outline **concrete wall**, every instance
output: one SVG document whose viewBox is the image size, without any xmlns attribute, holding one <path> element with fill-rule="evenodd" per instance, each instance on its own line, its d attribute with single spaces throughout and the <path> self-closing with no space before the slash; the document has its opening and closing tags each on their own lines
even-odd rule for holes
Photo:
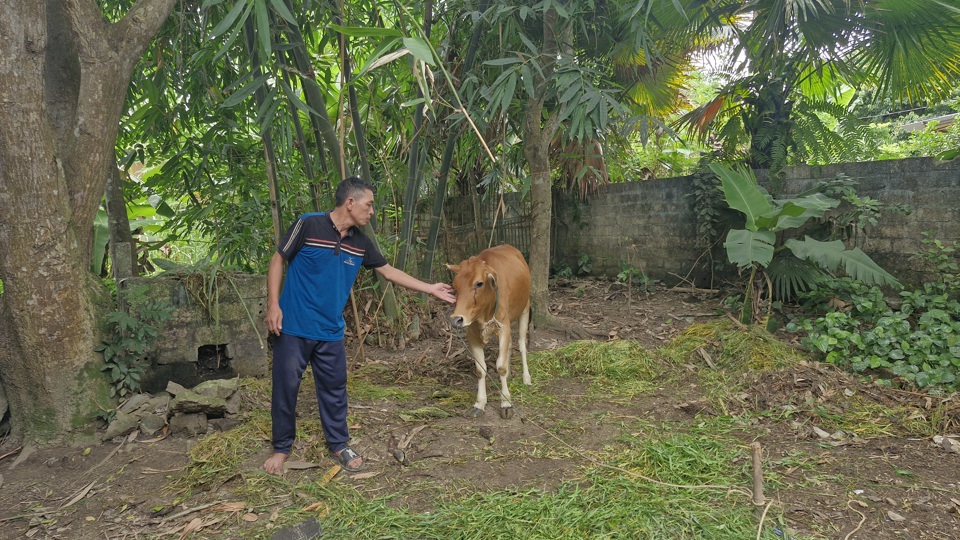
<svg viewBox="0 0 960 540">
<path fill-rule="evenodd" d="M 216 282 L 216 295 L 201 295 L 210 308 L 200 305 L 187 289 L 204 290 L 207 286 L 199 275 L 176 278 L 131 278 L 121 281 L 120 293 L 132 287 L 147 286 L 150 298 L 163 301 L 174 307 L 173 318 L 160 328 L 161 338 L 158 349 L 151 359 L 151 366 L 143 383 L 144 390 L 149 392 L 162 391 L 170 380 L 189 388 L 206 379 L 242 376 L 263 377 L 269 375 L 267 334 L 264 322 L 266 303 L 266 276 L 232 274 L 228 277 L 219 277 Z M 209 301 L 206 296 L 216 296 L 216 302 Z"/>
<path fill-rule="evenodd" d="M 693 206 L 691 183 L 687 177 L 605 185 L 596 194 L 583 201 L 564 195 L 555 195 L 552 245 L 554 265 L 565 264 L 576 270 L 578 259 L 586 253 L 591 261 L 593 275 L 616 276 L 624 262 L 642 270 L 647 276 L 663 279 L 669 278 L 671 273 L 686 274 L 703 250 L 696 247 L 696 223 Z"/>
<path fill-rule="evenodd" d="M 799 166 L 788 169 L 784 188 L 786 194 L 796 194 L 814 186 L 818 180 L 834 178 L 841 173 L 859 181 L 858 196 L 868 196 L 886 204 L 903 204 L 911 207 L 911 214 L 905 215 L 892 212 L 885 213 L 876 226 L 868 228 L 866 237 L 858 239 L 857 245 L 883 267 L 907 283 L 917 282 L 917 273 L 922 268 L 918 261 L 911 260 L 910 256 L 926 248 L 922 243 L 924 231 L 930 233 L 933 238 L 949 242 L 960 241 L 960 160 L 945 162 L 930 158 L 916 158 L 901 160 L 881 161 L 821 166 Z"/>
<path fill-rule="evenodd" d="M 583 203 L 564 195 L 555 197 L 554 212 L 553 261 L 574 267 L 581 254 L 587 254 L 593 262 L 593 275 L 615 276 L 620 270 L 621 260 L 643 270 L 647 276 L 673 284 L 694 269 L 701 285 L 708 274 L 708 257 L 697 244 L 696 225 L 689 177 L 607 185 Z M 919 265 L 908 257 L 922 248 L 922 232 L 930 232 L 935 238 L 949 242 L 960 239 L 960 160 L 941 162 L 929 157 L 903 160 L 840 164 L 825 166 L 800 166 L 788 168 L 782 186 L 786 195 L 799 193 L 820 181 L 844 174 L 859 182 L 858 196 L 870 196 L 885 204 L 906 204 L 913 208 L 909 216 L 886 212 L 876 227 L 868 228 L 866 236 L 858 239 L 861 248 L 879 263 L 905 282 L 916 282 Z M 766 173 L 760 170 L 758 177 L 763 181 Z"/>
</svg>

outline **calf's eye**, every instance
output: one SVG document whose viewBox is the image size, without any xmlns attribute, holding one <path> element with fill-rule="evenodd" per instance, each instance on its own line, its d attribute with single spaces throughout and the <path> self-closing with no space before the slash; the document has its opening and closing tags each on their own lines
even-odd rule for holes
<svg viewBox="0 0 960 540">
<path fill-rule="evenodd" d="M 482 287 L 484 283 L 482 282 L 484 281 L 478 281 L 477 283 L 476 281 L 475 287 L 478 289 Z"/>
</svg>

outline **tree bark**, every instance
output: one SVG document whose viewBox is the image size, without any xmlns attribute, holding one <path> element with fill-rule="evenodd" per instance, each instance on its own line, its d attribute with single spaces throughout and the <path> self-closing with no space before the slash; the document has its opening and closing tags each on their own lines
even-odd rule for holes
<svg viewBox="0 0 960 540">
<path fill-rule="evenodd" d="M 108 179 L 105 194 L 105 203 L 109 234 L 109 254 L 111 265 L 111 275 L 116 281 L 138 275 L 136 245 L 132 235 L 123 192 L 122 179 L 118 167 L 112 167 L 108 174 Z"/>
<path fill-rule="evenodd" d="M 96 278 L 88 271 L 92 250 L 92 224 L 105 189 L 108 167 L 115 167 L 114 148 L 126 90 L 135 64 L 174 6 L 177 0 L 139 0 L 122 20 L 112 24 L 106 21 L 94 0 L 55 0 L 41 1 L 0 0 L 0 95 L 5 114 L 0 115 L 0 271 L 5 293 L 0 298 L 0 376 L 10 404 L 12 434 L 7 444 L 29 441 L 50 442 L 78 434 L 105 402 L 108 381 L 98 371 L 103 359 L 94 349 L 99 341 Z"/>
<path fill-rule="evenodd" d="M 558 130 L 562 110 L 550 112 L 546 111 L 547 117 L 544 121 L 545 97 L 552 76 L 557 55 L 561 53 L 561 32 L 558 15 L 555 9 L 551 8 L 546 11 L 544 18 L 544 38 L 541 57 L 545 58 L 543 76 L 535 76 L 535 96 L 527 100 L 527 110 L 525 115 L 523 148 L 531 179 L 531 230 L 529 264 L 531 272 L 531 303 L 534 321 L 540 324 L 557 325 L 549 312 L 549 298 L 548 285 L 551 247 L 552 193 L 551 163 L 549 151 L 550 145 Z"/>
</svg>

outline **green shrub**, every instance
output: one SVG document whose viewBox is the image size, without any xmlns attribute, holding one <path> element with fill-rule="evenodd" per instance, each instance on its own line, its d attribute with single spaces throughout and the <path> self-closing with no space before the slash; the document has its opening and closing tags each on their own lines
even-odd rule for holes
<svg viewBox="0 0 960 540">
<path fill-rule="evenodd" d="M 899 307 L 890 306 L 878 286 L 869 287 L 848 278 L 824 281 L 817 290 L 804 296 L 814 305 L 829 306 L 829 312 L 814 318 L 800 318 L 788 324 L 787 331 L 807 332 L 801 341 L 806 347 L 825 356 L 826 361 L 859 373 L 874 374 L 887 381 L 898 379 L 923 388 L 933 386 L 957 389 L 960 372 L 960 303 L 950 297 L 944 283 L 929 283 L 919 290 L 901 292 Z"/>
<path fill-rule="evenodd" d="M 124 396 L 139 390 L 142 377 L 148 365 L 148 354 L 153 351 L 159 337 L 159 331 L 156 325 L 172 318 L 173 308 L 169 303 L 147 298 L 147 286 L 132 287 L 122 292 L 127 311 L 120 310 L 111 312 L 106 315 L 107 331 L 100 346 L 96 350 L 103 353 L 105 363 L 101 370 L 109 374 L 111 381 L 111 397 Z"/>
</svg>

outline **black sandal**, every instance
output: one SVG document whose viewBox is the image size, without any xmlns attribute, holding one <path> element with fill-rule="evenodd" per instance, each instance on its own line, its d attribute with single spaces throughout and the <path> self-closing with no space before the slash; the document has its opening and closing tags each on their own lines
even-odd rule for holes
<svg viewBox="0 0 960 540">
<path fill-rule="evenodd" d="M 349 472 L 357 472 L 363 469 L 365 461 L 360 455 L 350 448 L 346 447 L 337 453 L 333 454 L 334 458 L 336 459 L 343 469 Z M 361 461 L 360 465 L 352 468 L 349 463 L 359 458 Z"/>
</svg>

